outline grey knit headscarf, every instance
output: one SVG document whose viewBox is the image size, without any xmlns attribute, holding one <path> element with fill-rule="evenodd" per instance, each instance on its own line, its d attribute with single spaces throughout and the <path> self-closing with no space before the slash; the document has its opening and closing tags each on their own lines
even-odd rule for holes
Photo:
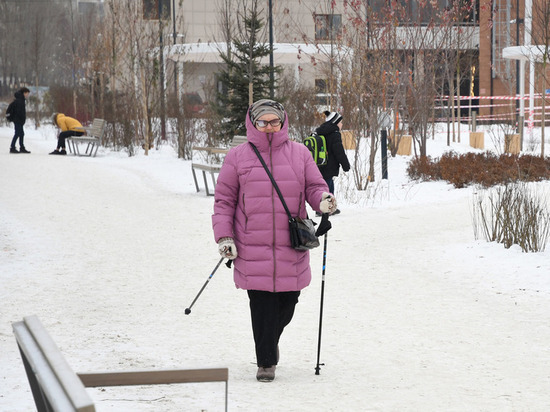
<svg viewBox="0 0 550 412">
<path fill-rule="evenodd" d="M 273 100 L 267 99 L 262 99 L 255 102 L 251 105 L 249 110 L 251 122 L 255 125 L 257 120 L 262 116 L 266 114 L 274 114 L 279 117 L 279 118 L 283 124 L 285 120 L 285 113 L 284 108 L 282 104 Z"/>
</svg>

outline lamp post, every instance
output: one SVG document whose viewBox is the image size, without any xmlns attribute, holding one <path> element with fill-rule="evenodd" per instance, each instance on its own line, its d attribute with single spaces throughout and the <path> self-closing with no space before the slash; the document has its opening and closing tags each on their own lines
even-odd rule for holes
<svg viewBox="0 0 550 412">
<path fill-rule="evenodd" d="M 516 100 L 517 120 L 517 131 L 520 136 L 520 147 L 522 151 L 523 149 L 524 117 L 522 108 L 523 100 Z M 519 4 L 519 0 L 516 0 L 516 17 L 515 21 L 516 25 L 516 46 L 519 46 L 520 30 L 520 24 L 523 23 L 523 19 L 520 19 Z M 520 86 L 520 77 L 522 70 L 520 70 L 520 64 L 522 65 L 525 63 L 519 59 L 516 62 L 516 95 L 519 95 L 521 93 Z"/>
<path fill-rule="evenodd" d="M 158 2 L 158 8 L 159 30 L 159 61 L 160 65 L 159 69 L 160 73 L 160 103 L 161 105 L 160 109 L 161 131 L 161 139 L 166 140 L 165 108 L 165 95 L 164 80 L 165 82 L 164 73 L 164 43 L 163 38 L 162 15 L 162 4 L 161 0 L 157 0 Z"/>
<path fill-rule="evenodd" d="M 178 66 L 176 61 L 174 61 L 174 100 L 177 108 L 179 104 L 178 87 Z M 172 29 L 173 45 L 175 46 L 177 43 L 176 20 L 175 1 L 176 0 L 172 0 L 172 25 L 173 25 Z"/>
<path fill-rule="evenodd" d="M 270 67 L 270 97 L 273 101 L 274 97 L 274 71 L 273 48 L 273 27 L 272 4 L 272 0 L 269 0 L 269 33 L 270 55 L 269 61 Z"/>
</svg>

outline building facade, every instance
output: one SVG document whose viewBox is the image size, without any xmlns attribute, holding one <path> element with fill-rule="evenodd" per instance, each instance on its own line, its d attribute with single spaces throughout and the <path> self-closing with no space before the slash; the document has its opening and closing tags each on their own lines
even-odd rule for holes
<svg viewBox="0 0 550 412">
<path fill-rule="evenodd" d="M 422 2 L 415 0 L 369 0 L 356 2 L 340 0 L 262 0 L 259 5 L 265 23 L 264 40 L 268 40 L 269 5 L 271 5 L 273 27 L 274 63 L 283 67 L 301 82 L 316 86 L 320 100 L 323 95 L 337 93 L 338 74 L 327 66 L 337 60 L 338 64 L 352 63 L 346 37 L 353 31 L 357 32 L 357 22 L 373 26 L 387 23 L 386 19 L 395 19 L 396 47 L 404 52 L 416 50 L 410 39 L 412 30 L 433 36 L 433 47 L 437 47 L 436 32 L 444 26 L 449 28 L 448 48 L 457 48 L 472 61 L 462 71 L 459 95 L 466 97 L 461 106 L 473 105 L 482 117 L 508 112 L 516 106 L 515 96 L 519 91 L 519 62 L 504 58 L 502 50 L 506 47 L 525 44 L 525 0 L 483 0 L 463 1 L 438 0 L 431 2 Z M 181 3 L 173 0 L 142 0 L 144 12 L 154 19 L 158 16 L 158 9 L 163 10 L 163 18 L 171 21 L 172 29 L 165 41 L 167 58 L 179 74 L 180 90 L 200 93 L 202 98 L 208 99 L 207 89 L 215 86 L 215 73 L 219 71 L 219 52 L 227 44 L 226 28 L 230 25 L 235 33 L 244 2 L 232 0 L 185 0 Z M 488 97 L 511 97 L 507 105 Z M 542 85 L 537 82 L 534 89 L 540 93 Z M 418 71 L 418 57 L 412 71 Z M 329 71 L 333 73 L 333 79 L 326 79 Z M 530 30 L 535 33 L 541 22 Z M 329 90 L 329 84 L 336 84 L 335 89 Z M 533 0 L 537 3 L 549 0 Z"/>
</svg>

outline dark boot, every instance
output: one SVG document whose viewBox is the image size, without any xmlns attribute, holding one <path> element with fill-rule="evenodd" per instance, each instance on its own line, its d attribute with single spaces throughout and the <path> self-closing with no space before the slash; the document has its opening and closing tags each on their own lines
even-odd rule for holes
<svg viewBox="0 0 550 412">
<path fill-rule="evenodd" d="M 256 376 L 258 381 L 265 382 L 270 382 L 274 380 L 275 378 L 275 372 L 276 366 L 274 365 L 270 367 L 259 367 L 258 369 L 257 376 Z"/>
<path fill-rule="evenodd" d="M 19 153 L 19 151 L 15 148 L 10 148 L 10 153 Z"/>
<path fill-rule="evenodd" d="M 50 153 L 48 154 L 53 155 L 60 155 L 61 153 L 56 149 Z"/>
<path fill-rule="evenodd" d="M 26 150 L 26 148 L 25 147 L 21 147 L 19 153 L 23 153 L 30 154 L 31 152 Z"/>
</svg>

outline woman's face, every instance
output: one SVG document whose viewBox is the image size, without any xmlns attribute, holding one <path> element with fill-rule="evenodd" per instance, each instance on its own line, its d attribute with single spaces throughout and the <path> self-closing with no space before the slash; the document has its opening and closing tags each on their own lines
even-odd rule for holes
<svg viewBox="0 0 550 412">
<path fill-rule="evenodd" d="M 261 116 L 256 122 L 255 126 L 258 130 L 263 132 L 270 133 L 276 132 L 280 130 L 282 126 L 282 124 L 278 116 L 274 114 L 269 114 L 269 113 Z"/>
</svg>

